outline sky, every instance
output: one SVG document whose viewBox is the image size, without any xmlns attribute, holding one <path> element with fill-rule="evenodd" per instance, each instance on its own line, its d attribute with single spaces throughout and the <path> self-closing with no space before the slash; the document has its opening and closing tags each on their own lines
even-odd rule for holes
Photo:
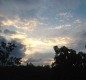
<svg viewBox="0 0 86 80">
<path fill-rule="evenodd" d="M 62 46 L 66 46 L 70 48 L 74 49 L 78 51 L 86 51 L 84 45 L 85 47 L 86 41 L 86 0 L 0 0 L 0 41 L 3 40 L 9 42 L 15 42 L 13 43 L 17 44 L 17 48 L 13 51 L 13 55 L 17 56 L 18 57 L 22 57 L 22 64 L 26 64 L 27 62 L 31 62 L 36 65 L 45 65 L 50 64 L 54 61 L 53 60 L 55 53 L 52 47 L 56 45 L 60 47 Z"/>
</svg>

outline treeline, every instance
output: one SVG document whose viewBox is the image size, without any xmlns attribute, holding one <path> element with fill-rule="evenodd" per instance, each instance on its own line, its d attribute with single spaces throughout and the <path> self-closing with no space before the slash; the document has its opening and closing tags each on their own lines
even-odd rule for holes
<svg viewBox="0 0 86 80">
<path fill-rule="evenodd" d="M 39 80 L 43 79 L 44 80 L 65 80 L 63 79 L 68 80 L 85 80 L 86 78 L 86 53 L 82 52 L 78 52 L 78 54 L 75 50 L 71 49 L 70 49 L 64 46 L 59 48 L 57 47 L 59 46 L 55 46 L 53 47 L 55 52 L 54 61 L 51 65 L 52 66 L 47 65 L 43 66 L 36 66 L 31 63 L 26 65 L 27 66 L 21 65 L 21 59 L 23 58 L 18 58 L 11 56 L 9 55 L 11 55 L 13 50 L 18 46 L 14 45 L 16 44 L 10 43 L 1 42 L 0 45 L 0 79 L 2 80 L 6 79 L 7 80 L 30 80 L 28 79 L 33 80 L 35 79 Z"/>
</svg>

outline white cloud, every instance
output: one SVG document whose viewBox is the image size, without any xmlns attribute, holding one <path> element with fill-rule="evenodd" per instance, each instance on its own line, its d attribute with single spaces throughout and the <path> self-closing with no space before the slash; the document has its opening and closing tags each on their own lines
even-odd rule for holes
<svg viewBox="0 0 86 80">
<path fill-rule="evenodd" d="M 45 43 L 50 46 L 53 46 L 57 44 L 58 46 L 67 45 L 71 42 L 71 39 L 68 37 L 58 37 L 54 38 L 49 38 L 44 40 Z"/>
<path fill-rule="evenodd" d="M 79 19 L 77 19 L 73 22 L 76 24 L 79 24 L 83 22 Z"/>
<path fill-rule="evenodd" d="M 58 14 L 56 15 L 59 16 L 61 20 L 68 20 L 72 18 L 73 18 L 73 16 L 71 12 L 71 11 L 67 12 L 61 12 Z"/>
<path fill-rule="evenodd" d="M 66 29 L 70 29 L 71 27 L 71 25 L 70 24 L 67 24 L 63 25 L 55 26 L 48 29 L 53 30 L 59 30 Z"/>
</svg>

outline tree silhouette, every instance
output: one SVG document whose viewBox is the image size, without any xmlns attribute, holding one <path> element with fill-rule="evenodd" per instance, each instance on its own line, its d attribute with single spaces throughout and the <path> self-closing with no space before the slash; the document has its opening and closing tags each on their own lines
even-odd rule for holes
<svg viewBox="0 0 86 80">
<path fill-rule="evenodd" d="M 17 47 L 14 43 L 9 43 L 1 42 L 0 45 L 0 66 L 6 66 L 19 65 L 21 62 L 21 58 L 18 58 L 10 56 L 12 51 Z"/>
<path fill-rule="evenodd" d="M 54 46 L 55 54 L 56 54 L 54 58 L 54 62 L 55 61 L 52 65 L 53 66 L 69 66 L 73 67 L 71 66 L 76 67 L 81 67 L 82 65 L 82 67 L 86 66 L 86 54 L 82 52 L 76 53 L 76 51 L 72 49 L 70 49 L 64 46 L 60 48 L 59 48 L 56 46 Z"/>
</svg>

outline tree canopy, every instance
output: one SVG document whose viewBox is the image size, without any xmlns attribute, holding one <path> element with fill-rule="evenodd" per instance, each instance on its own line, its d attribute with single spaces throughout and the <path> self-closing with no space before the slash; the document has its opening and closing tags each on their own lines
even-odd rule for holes
<svg viewBox="0 0 86 80">
<path fill-rule="evenodd" d="M 54 60 L 56 61 L 51 65 L 54 66 L 66 66 L 70 67 L 68 66 L 78 67 L 76 66 L 81 67 L 81 66 L 84 67 L 86 66 L 86 53 L 82 52 L 80 52 L 76 53 L 76 51 L 72 49 L 70 49 L 64 46 L 60 48 L 57 47 L 59 46 L 54 46 L 55 54 Z"/>
</svg>

